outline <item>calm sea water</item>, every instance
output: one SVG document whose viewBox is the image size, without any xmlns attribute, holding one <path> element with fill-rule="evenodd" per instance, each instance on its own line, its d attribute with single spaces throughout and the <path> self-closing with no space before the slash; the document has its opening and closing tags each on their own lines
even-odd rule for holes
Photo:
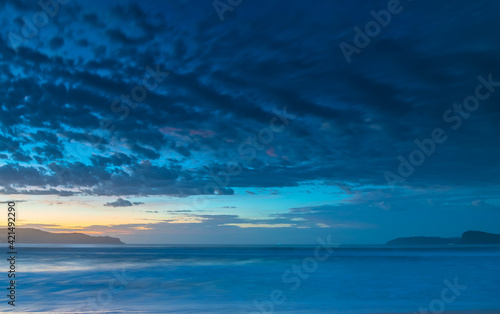
<svg viewBox="0 0 500 314">
<path fill-rule="evenodd" d="M 206 313 L 363 313 L 386 312 L 417 312 L 419 308 L 432 306 L 436 309 L 454 310 L 477 309 L 500 309 L 500 247 L 395 248 L 379 247 L 336 247 L 324 261 L 317 261 L 314 256 L 315 247 L 184 247 L 162 246 L 90 246 L 52 245 L 51 247 L 37 246 L 24 246 L 19 248 L 17 267 L 17 305 L 14 310 L 29 312 L 57 311 L 62 312 L 83 312 Z M 447 302 L 443 301 L 441 292 L 456 281 L 460 287 L 457 294 L 448 289 L 444 295 Z M 1 310 L 11 310 L 4 295 Z"/>
</svg>

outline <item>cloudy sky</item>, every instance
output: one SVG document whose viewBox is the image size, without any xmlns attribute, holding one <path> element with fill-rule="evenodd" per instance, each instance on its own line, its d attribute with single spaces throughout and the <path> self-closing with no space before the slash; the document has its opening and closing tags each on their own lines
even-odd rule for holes
<svg viewBox="0 0 500 314">
<path fill-rule="evenodd" d="M 64 5 L 49 0 L 43 9 L 36 1 L 7 0 L 0 3 L 1 38 L 0 53 L 0 192 L 2 202 L 16 200 L 22 224 L 54 232 L 72 231 L 118 236 L 127 243 L 314 243 L 317 236 L 331 235 L 336 243 L 383 243 L 395 237 L 417 235 L 456 236 L 469 229 L 500 233 L 500 106 L 500 36 L 499 3 L 460 1 L 438 5 L 429 0 L 409 1 L 252 1 L 130 1 L 60 0 Z"/>
</svg>

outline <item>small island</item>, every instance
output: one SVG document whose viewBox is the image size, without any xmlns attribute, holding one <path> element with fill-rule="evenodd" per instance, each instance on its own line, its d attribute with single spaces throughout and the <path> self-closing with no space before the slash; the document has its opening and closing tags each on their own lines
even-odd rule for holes
<svg viewBox="0 0 500 314">
<path fill-rule="evenodd" d="M 407 237 L 397 238 L 393 240 L 387 242 L 386 245 L 489 245 L 500 244 L 500 234 L 495 234 L 478 231 L 468 231 L 463 233 L 461 237 L 452 238 L 430 237 L 417 236 L 413 237 Z"/>
<path fill-rule="evenodd" d="M 54 233 L 32 228 L 16 228 L 16 243 L 50 244 L 125 244 L 118 238 L 106 236 L 92 236 L 80 233 Z M 7 238 L 7 229 L 0 229 L 3 235 L 1 238 L 1 242 L 5 243 Z"/>
</svg>

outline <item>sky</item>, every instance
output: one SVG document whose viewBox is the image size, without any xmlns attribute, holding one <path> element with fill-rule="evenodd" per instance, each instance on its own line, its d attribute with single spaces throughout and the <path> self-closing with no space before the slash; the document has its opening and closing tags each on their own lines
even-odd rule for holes
<svg viewBox="0 0 500 314">
<path fill-rule="evenodd" d="M 500 110 L 500 36 L 499 3 L 460 1 L 438 5 L 431 1 L 249 1 L 245 0 L 187 1 L 123 1 L 67 0 L 51 1 L 6 0 L 0 3 L 1 34 L 0 39 L 0 200 L 5 210 L 0 223 L 6 223 L 8 201 L 16 201 L 19 225 L 55 232 L 72 232 L 116 236 L 128 243 L 184 244 L 314 244 L 318 236 L 331 236 L 332 242 L 346 244 L 380 244 L 397 237 L 415 235 L 453 237 L 472 229 L 500 234 Z"/>
</svg>

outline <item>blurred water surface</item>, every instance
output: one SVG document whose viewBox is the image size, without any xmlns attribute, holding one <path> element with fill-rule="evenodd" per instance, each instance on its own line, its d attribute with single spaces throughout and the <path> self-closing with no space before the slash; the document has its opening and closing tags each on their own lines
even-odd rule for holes
<svg viewBox="0 0 500 314">
<path fill-rule="evenodd" d="M 17 297 L 15 311 L 103 312 L 186 313 L 260 313 L 259 309 L 270 312 L 271 292 L 276 289 L 282 291 L 284 302 L 272 305 L 274 313 L 342 313 L 413 312 L 422 307 L 428 307 L 433 300 L 440 299 L 442 290 L 446 288 L 445 280 L 453 283 L 456 277 L 459 284 L 467 287 L 452 303 L 446 304 L 446 310 L 487 309 L 500 309 L 500 246 L 462 247 L 395 248 L 379 246 L 336 247 L 327 260 L 312 264 L 315 247 L 223 246 L 219 247 L 122 245 L 117 246 L 67 245 L 25 245 L 19 247 L 17 277 Z M 304 264 L 310 272 L 304 271 Z M 302 273 L 293 272 L 298 268 Z"/>
</svg>

